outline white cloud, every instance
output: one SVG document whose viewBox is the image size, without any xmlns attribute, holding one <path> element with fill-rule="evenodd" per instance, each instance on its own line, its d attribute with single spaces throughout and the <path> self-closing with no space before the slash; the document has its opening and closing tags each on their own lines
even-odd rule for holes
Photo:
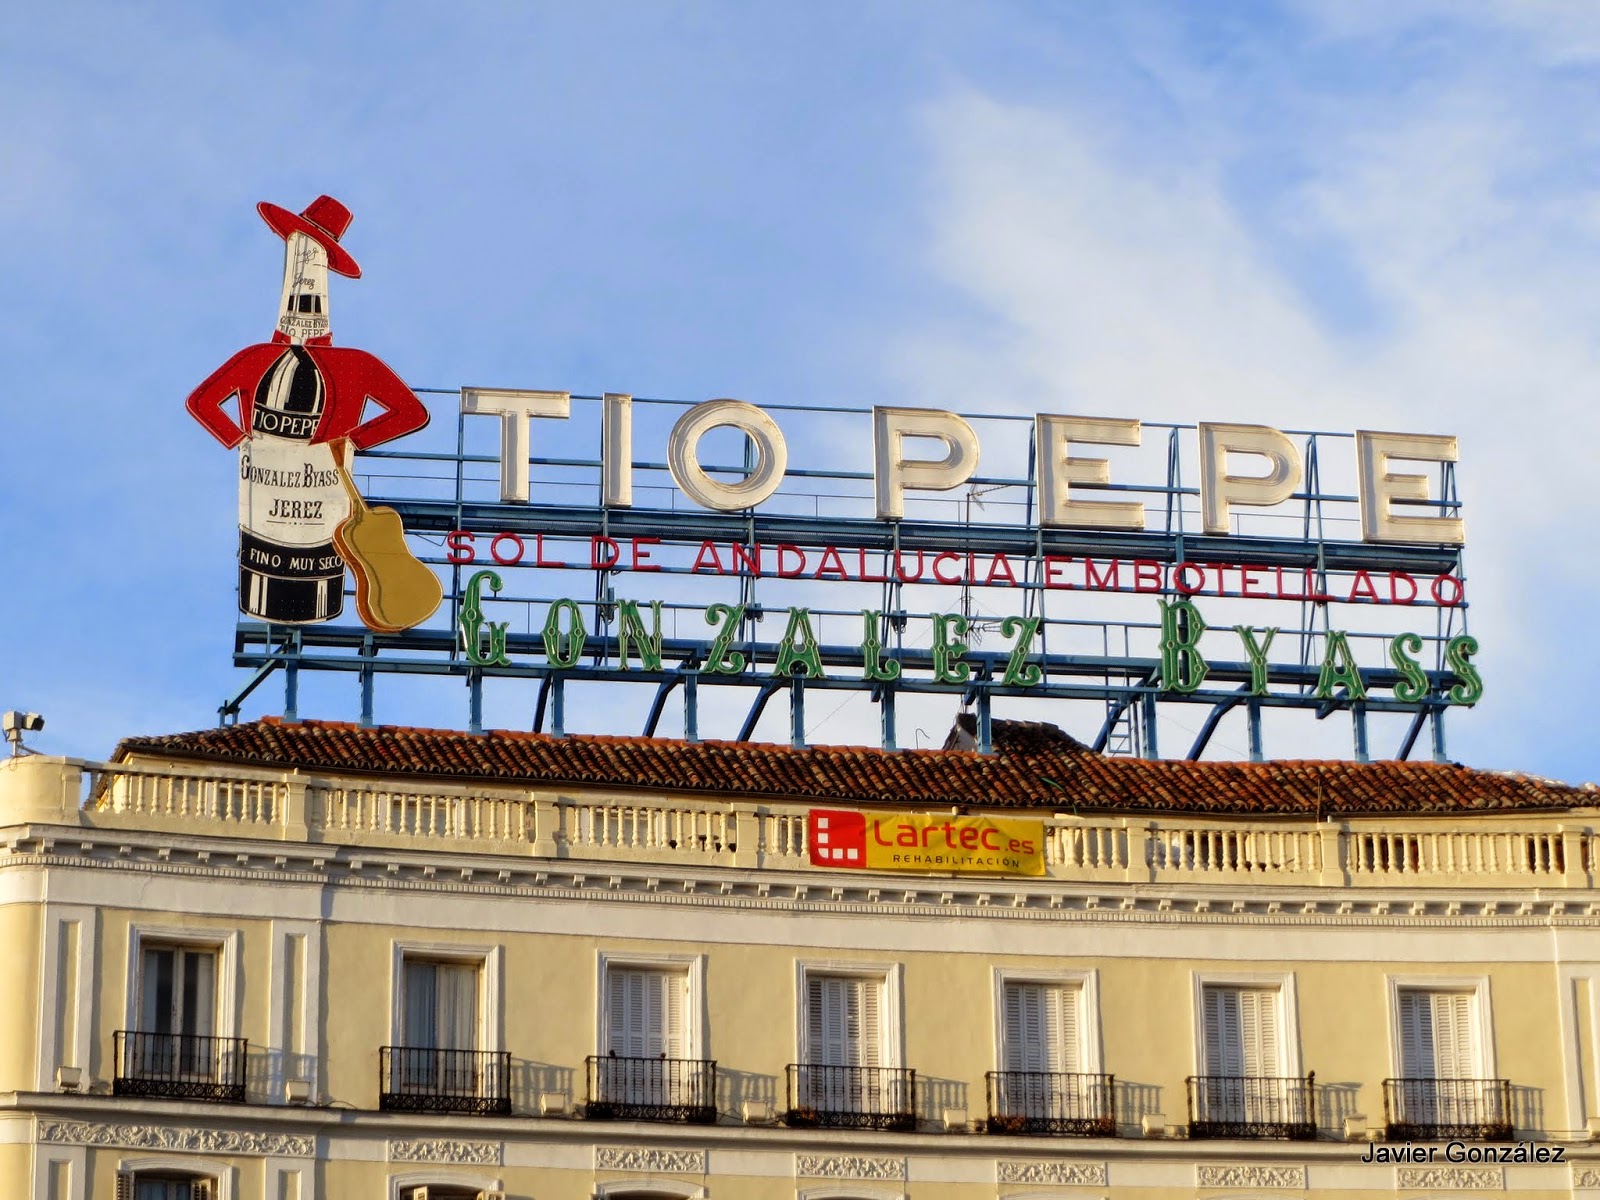
<svg viewBox="0 0 1600 1200">
<path fill-rule="evenodd" d="M 1527 753 L 1537 735 L 1516 720 L 1593 646 L 1574 652 L 1557 591 L 1592 595 L 1600 569 L 1582 547 L 1600 515 L 1591 483 L 1600 409 L 1580 400 L 1600 375 L 1592 334 L 1599 305 L 1584 283 L 1600 262 L 1592 241 L 1593 201 L 1577 187 L 1528 186 L 1564 149 L 1524 138 L 1540 114 L 1517 110 L 1518 95 L 1492 94 L 1469 73 L 1407 93 L 1401 104 L 1354 97 L 1347 120 L 1307 129 L 1297 152 L 1301 182 L 1282 198 L 1297 232 L 1336 243 L 1384 318 L 1359 336 L 1334 328 L 1275 256 L 1271 239 L 1225 185 L 1229 154 L 1249 144 L 1238 136 L 1151 162 L 1096 134 L 1085 116 L 1058 108 L 1001 103 L 974 90 L 950 95 L 928 111 L 926 127 L 934 153 L 931 262 L 986 318 L 981 336 L 946 325 L 911 332 L 895 350 L 892 368 L 921 394 L 946 402 L 1169 420 L 1222 419 L 1337 430 L 1370 427 L 1459 434 L 1473 586 L 1473 631 L 1482 640 L 1491 689 L 1467 728 L 1479 761 Z"/>
</svg>

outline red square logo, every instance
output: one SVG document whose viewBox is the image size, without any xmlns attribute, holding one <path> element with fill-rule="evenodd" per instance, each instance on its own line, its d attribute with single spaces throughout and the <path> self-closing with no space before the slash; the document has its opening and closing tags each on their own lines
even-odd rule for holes
<svg viewBox="0 0 1600 1200">
<path fill-rule="evenodd" d="M 839 810 L 810 810 L 808 817 L 809 858 L 812 865 L 833 868 L 866 868 L 866 819 L 863 813 Z"/>
</svg>

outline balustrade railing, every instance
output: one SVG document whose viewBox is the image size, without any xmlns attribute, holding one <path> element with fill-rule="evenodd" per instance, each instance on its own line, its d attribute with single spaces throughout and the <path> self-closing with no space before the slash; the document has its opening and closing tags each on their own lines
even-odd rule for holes
<svg viewBox="0 0 1600 1200">
<path fill-rule="evenodd" d="M 1114 1136 L 1116 1132 L 1114 1081 L 1113 1075 L 1051 1072 L 995 1071 L 986 1073 L 987 1131 L 996 1134 L 1010 1133 L 1073 1134 L 1093 1136 Z"/>
<path fill-rule="evenodd" d="M 113 1095 L 205 1100 L 241 1104 L 245 1099 L 245 1074 L 248 1042 L 242 1038 L 136 1031 L 117 1031 L 113 1034 L 115 1066 Z"/>
<path fill-rule="evenodd" d="M 791 1064 L 786 1068 L 788 1105 L 784 1119 L 789 1126 L 811 1128 L 845 1128 L 910 1131 L 916 1128 L 916 1071 L 904 1068 L 807 1064 Z"/>
<path fill-rule="evenodd" d="M 587 1092 L 586 1116 L 595 1119 L 622 1119 L 709 1124 L 716 1121 L 716 1061 L 605 1055 L 586 1058 Z"/>
<path fill-rule="evenodd" d="M 712 799 L 575 797 L 418 782 L 388 786 L 250 770 L 224 773 L 91 764 L 77 768 L 87 781 L 84 823 L 157 829 L 229 826 L 248 836 L 306 837 L 314 841 L 409 841 L 426 848 L 463 847 L 544 857 L 808 869 L 806 807 Z M 1065 880 L 1156 883 L 1247 882 L 1254 884 L 1409 887 L 1473 880 L 1519 880 L 1538 886 L 1591 887 L 1600 830 L 1559 828 L 1551 817 L 1490 818 L 1474 829 L 1420 818 L 1349 819 L 1344 821 L 1144 818 L 1043 814 L 1046 877 Z"/>
<path fill-rule="evenodd" d="M 1190 1138 L 1276 1138 L 1310 1140 L 1316 1137 L 1314 1073 L 1303 1077 L 1227 1076 L 1192 1076 L 1187 1079 Z"/>
<path fill-rule="evenodd" d="M 1470 1139 L 1490 1141 L 1509 1139 L 1513 1135 L 1512 1094 L 1509 1080 L 1486 1078 L 1410 1078 L 1391 1078 L 1383 1082 L 1387 1136 L 1392 1140 L 1431 1140 Z"/>
<path fill-rule="evenodd" d="M 482 1051 L 429 1047 L 405 1047 L 387 1046 L 381 1048 L 379 1110 L 390 1111 L 486 1114 L 506 1114 L 510 1112 L 510 1054 L 503 1051 Z"/>
</svg>

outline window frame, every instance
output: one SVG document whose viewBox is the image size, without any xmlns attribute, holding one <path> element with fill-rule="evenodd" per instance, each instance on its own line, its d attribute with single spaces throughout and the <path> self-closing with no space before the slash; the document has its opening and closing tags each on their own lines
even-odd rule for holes
<svg viewBox="0 0 1600 1200">
<path fill-rule="evenodd" d="M 504 1040 L 501 999 L 503 975 L 504 947 L 500 945 L 465 945 L 457 943 L 436 943 L 397 939 L 392 942 L 390 995 L 391 999 L 390 1025 L 387 1046 L 404 1047 L 405 1017 L 405 967 L 407 959 L 461 965 L 477 965 L 479 973 L 479 1004 L 477 1052 L 501 1052 Z M 429 1179 L 416 1179 L 406 1186 L 426 1185 Z"/>
<path fill-rule="evenodd" d="M 609 971 L 613 968 L 684 973 L 686 977 L 686 988 L 683 1005 L 683 1061 L 708 1061 L 709 1031 L 706 1027 L 704 999 L 707 962 L 707 954 L 664 954 L 613 952 L 601 950 L 596 955 L 594 1051 L 596 1056 L 605 1056 L 609 1029 Z"/>
<path fill-rule="evenodd" d="M 217 955 L 214 1037 L 224 1039 L 238 1038 L 237 989 L 242 933 L 238 928 L 213 930 L 134 923 L 129 926 L 127 960 L 125 966 L 125 1008 L 123 1029 L 132 1032 L 154 1032 L 140 1030 L 143 983 L 143 958 L 145 949 L 168 947 L 191 950 L 210 950 Z"/>
<path fill-rule="evenodd" d="M 1193 1059 L 1196 1076 L 1204 1077 L 1211 1073 L 1207 1058 L 1204 1005 L 1206 988 L 1227 987 L 1245 989 L 1268 989 L 1277 991 L 1277 1008 L 1280 1055 L 1279 1071 L 1275 1078 L 1303 1079 L 1306 1075 L 1301 1060 L 1296 979 L 1295 972 L 1228 972 L 1194 971 L 1192 975 L 1192 1013 Z"/>
<path fill-rule="evenodd" d="M 1389 1016 L 1392 1078 L 1405 1078 L 1404 1048 L 1401 1029 L 1400 994 L 1405 991 L 1442 992 L 1472 995 L 1472 1036 L 1481 1074 L 1470 1078 L 1498 1078 L 1493 1031 L 1493 1019 L 1490 980 L 1488 975 L 1470 976 L 1386 975 L 1386 987 Z"/>
<path fill-rule="evenodd" d="M 389 1176 L 387 1200 L 406 1200 L 407 1190 L 419 1187 L 448 1187 L 454 1189 L 466 1189 L 476 1192 L 492 1192 L 504 1190 L 500 1177 L 484 1175 L 472 1176 L 444 1177 L 437 1169 Z"/>
<path fill-rule="evenodd" d="M 238 1194 L 236 1186 L 237 1169 L 223 1161 L 189 1155 L 143 1155 L 121 1158 L 117 1161 L 115 1175 L 131 1175 L 136 1182 L 140 1174 L 158 1174 L 187 1177 L 193 1180 L 209 1180 L 213 1182 L 215 1200 L 234 1200 Z"/>
<path fill-rule="evenodd" d="M 808 959 L 796 960 L 794 980 L 795 1024 L 795 1057 L 791 1060 L 797 1064 L 808 1065 L 806 1053 L 809 1040 L 808 1013 L 808 981 L 811 976 L 839 977 L 876 981 L 882 988 L 880 999 L 880 1043 L 878 1049 L 879 1067 L 887 1069 L 904 1069 L 903 963 L 865 963 L 857 961 Z"/>
<path fill-rule="evenodd" d="M 1079 991 L 1080 1051 L 1079 1074 L 1103 1075 L 1103 1063 L 1099 998 L 1099 971 L 1095 968 L 1056 971 L 1021 968 L 994 968 L 992 984 L 994 1071 L 1006 1072 L 1005 1001 L 1006 986 L 1014 984 L 1035 984 L 1049 986 L 1077 987 Z"/>
</svg>

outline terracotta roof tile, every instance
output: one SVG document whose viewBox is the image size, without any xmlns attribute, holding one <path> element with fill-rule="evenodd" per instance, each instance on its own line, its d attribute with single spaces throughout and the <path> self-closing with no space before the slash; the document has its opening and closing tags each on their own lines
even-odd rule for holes
<svg viewBox="0 0 1600 1200">
<path fill-rule="evenodd" d="M 514 731 L 462 732 L 264 718 L 256 722 L 191 733 L 124 739 L 113 760 L 142 756 L 345 773 L 396 774 L 529 785 L 688 790 L 725 796 L 841 803 L 1059 809 L 1084 812 L 1256 814 L 1405 814 L 1548 810 L 1600 806 L 1600 791 L 1521 776 L 1422 762 L 1281 761 L 1264 763 L 1153 761 L 1102 756 L 1047 724 L 994 721 L 992 756 L 958 749 L 887 752 L 871 748 L 825 746 L 798 750 L 780 745 L 589 735 L 554 736 Z"/>
</svg>

